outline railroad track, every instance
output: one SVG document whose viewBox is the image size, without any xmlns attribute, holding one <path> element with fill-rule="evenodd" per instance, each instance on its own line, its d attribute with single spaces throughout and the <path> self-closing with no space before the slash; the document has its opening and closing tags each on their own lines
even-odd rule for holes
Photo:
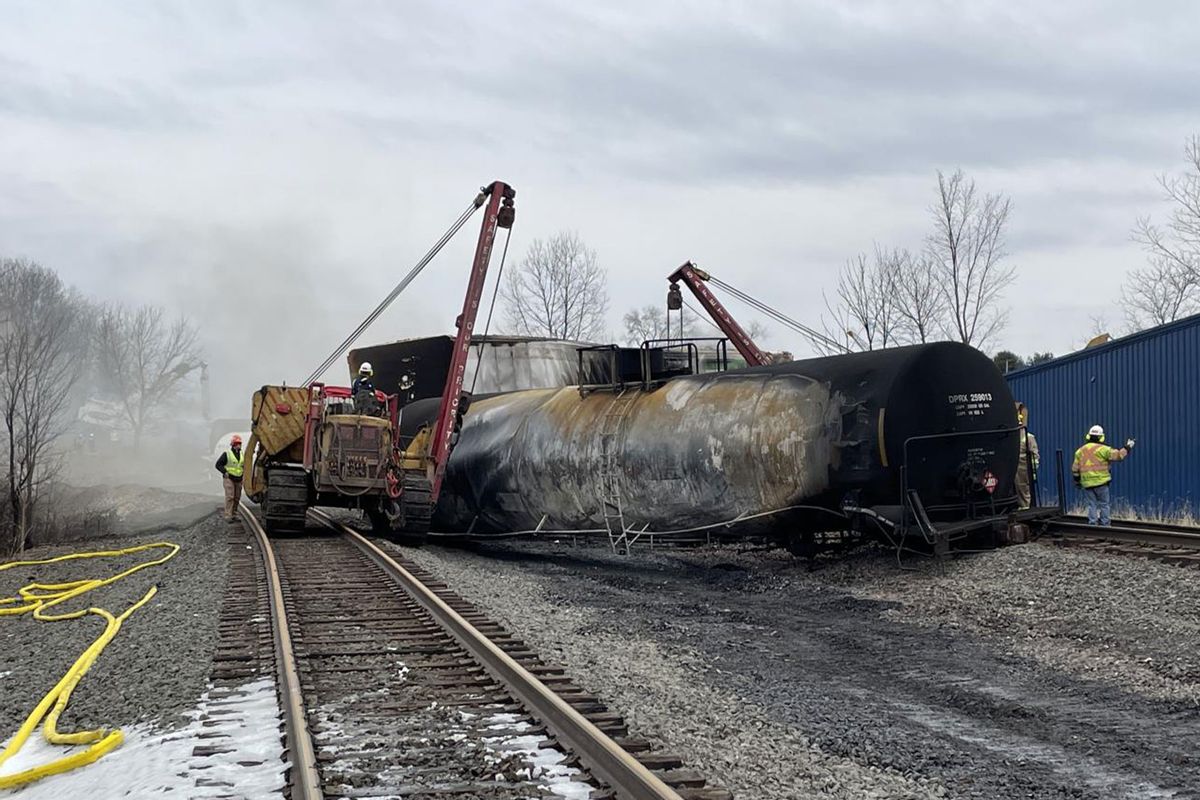
<svg viewBox="0 0 1200 800">
<path fill-rule="evenodd" d="M 285 726 L 291 800 L 331 797 L 420 797 L 509 798 L 550 796 L 548 786 L 580 796 L 665 800 L 731 800 L 731 793 L 711 786 L 675 756 L 654 751 L 650 743 L 630 738 L 623 719 L 571 682 L 560 667 L 544 663 L 520 641 L 418 567 L 322 513 L 312 512 L 310 518 L 325 526 L 327 535 L 269 540 L 250 508 L 241 508 L 242 521 L 258 542 L 269 589 L 277 682 Z"/>
<path fill-rule="evenodd" d="M 1068 544 L 1127 555 L 1151 558 L 1178 565 L 1200 568 L 1200 528 L 1140 521 L 1113 520 L 1111 527 L 1090 526 L 1084 516 L 1066 515 L 1048 522 L 1046 532 Z"/>
</svg>

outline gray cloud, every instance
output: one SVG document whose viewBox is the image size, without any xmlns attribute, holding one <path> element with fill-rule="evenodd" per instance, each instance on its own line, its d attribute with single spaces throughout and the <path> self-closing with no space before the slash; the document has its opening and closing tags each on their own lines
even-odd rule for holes
<svg viewBox="0 0 1200 800">
<path fill-rule="evenodd" d="M 1200 66 L 1178 49 L 1148 59 L 1142 54 L 1088 53 L 1070 39 L 1038 42 L 1024 36 L 1018 25 L 964 31 L 861 28 L 825 13 L 817 21 L 806 11 L 780 14 L 769 35 L 725 26 L 682 23 L 648 37 L 626 38 L 611 30 L 598 47 L 570 48 L 515 55 L 513 67 L 474 75 L 477 95 L 497 97 L 553 127 L 570 127 L 573 135 L 559 142 L 564 152 L 594 146 L 599 156 L 611 155 L 629 171 L 670 181 L 822 178 L 930 168 L 933 164 L 960 163 L 994 166 L 1021 164 L 1031 159 L 1078 158 L 1116 152 L 1144 156 L 1162 145 L 1132 130 L 1148 115 L 1190 112 L 1200 100 Z M 612 142 L 632 143 L 632 155 L 622 155 Z"/>
<path fill-rule="evenodd" d="M 388 288 L 484 180 L 502 176 L 518 186 L 520 212 L 513 250 L 560 227 L 576 229 L 600 251 L 613 285 L 614 330 L 625 307 L 658 301 L 662 274 L 688 256 L 716 265 L 731 283 L 773 296 L 782 309 L 811 320 L 821 311 L 820 292 L 843 259 L 876 243 L 918 246 L 924 235 L 935 169 L 967 168 L 987 191 L 1007 191 L 1016 203 L 1009 246 L 1025 293 L 1052 308 L 1083 303 L 1074 288 L 1086 276 L 1110 297 L 1126 269 L 1142 258 L 1127 236 L 1135 216 L 1160 209 L 1153 174 L 1174 167 L 1200 101 L 1199 12 L 1188 3 L 944 4 L 594 4 L 296 3 L 257 3 L 5 4 L 0 15 L 0 249 L 42 259 L 88 290 L 162 299 L 231 326 L 228 286 L 249 299 L 237 316 L 259 314 L 275 277 L 288 275 L 286 301 L 314 321 L 280 362 L 296 363 Z M 457 311 L 469 243 L 447 254 L 378 337 L 445 329 Z M 1021 323 L 1010 331 L 1017 349 L 1060 349 L 1074 337 Z M 329 290 L 330 266 L 346 281 L 343 293 Z M 253 380 L 243 361 L 229 358 L 238 379 Z"/>
<path fill-rule="evenodd" d="M 30 119 L 46 123 L 69 126 L 94 126 L 119 129 L 129 132 L 143 132 L 157 129 L 195 127 L 202 121 L 172 94 L 134 83 L 114 88 L 83 78 L 73 76 L 53 81 L 4 78 L 4 91 L 0 95 L 0 114 L 20 119 Z"/>
</svg>

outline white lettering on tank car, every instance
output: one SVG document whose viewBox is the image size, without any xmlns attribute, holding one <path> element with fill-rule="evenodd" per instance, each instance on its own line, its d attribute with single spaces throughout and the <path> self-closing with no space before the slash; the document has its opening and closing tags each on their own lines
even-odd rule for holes
<svg viewBox="0 0 1200 800">
<path fill-rule="evenodd" d="M 961 417 L 983 416 L 988 409 L 990 409 L 993 398 L 991 392 L 975 392 L 948 395 L 948 402 L 953 407 L 956 416 Z"/>
</svg>

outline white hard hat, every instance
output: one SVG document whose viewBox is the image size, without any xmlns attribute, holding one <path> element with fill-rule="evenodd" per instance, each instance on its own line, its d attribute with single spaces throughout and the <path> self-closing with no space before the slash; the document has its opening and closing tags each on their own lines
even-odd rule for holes
<svg viewBox="0 0 1200 800">
<path fill-rule="evenodd" d="M 1101 425 L 1094 425 L 1089 429 L 1088 434 L 1090 436 L 1099 436 L 1103 437 L 1105 435 L 1104 430 Z"/>
<path fill-rule="evenodd" d="M 370 362 L 364 362 L 360 365 L 359 372 L 361 374 L 373 374 L 373 368 Z"/>
</svg>

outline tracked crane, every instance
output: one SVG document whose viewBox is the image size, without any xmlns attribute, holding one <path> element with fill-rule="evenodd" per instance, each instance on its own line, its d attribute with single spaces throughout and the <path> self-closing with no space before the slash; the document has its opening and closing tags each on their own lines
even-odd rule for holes
<svg viewBox="0 0 1200 800">
<path fill-rule="evenodd" d="M 397 533 L 420 538 L 428 529 L 464 406 L 463 387 L 469 347 L 498 229 L 511 229 L 515 218 L 515 191 L 506 183 L 496 181 L 482 188 L 467 210 L 392 291 L 300 386 L 266 385 L 252 396 L 251 439 L 247 446 L 246 495 L 261 504 L 267 528 L 274 532 L 303 531 L 307 509 L 313 506 L 349 507 L 365 510 L 377 533 Z M 329 385 L 319 380 L 357 338 L 409 284 L 474 213 L 483 207 L 484 213 L 457 328 L 452 357 L 436 416 L 406 442 L 400 437 L 400 396 L 373 389 L 354 397 L 349 387 Z"/>
</svg>

